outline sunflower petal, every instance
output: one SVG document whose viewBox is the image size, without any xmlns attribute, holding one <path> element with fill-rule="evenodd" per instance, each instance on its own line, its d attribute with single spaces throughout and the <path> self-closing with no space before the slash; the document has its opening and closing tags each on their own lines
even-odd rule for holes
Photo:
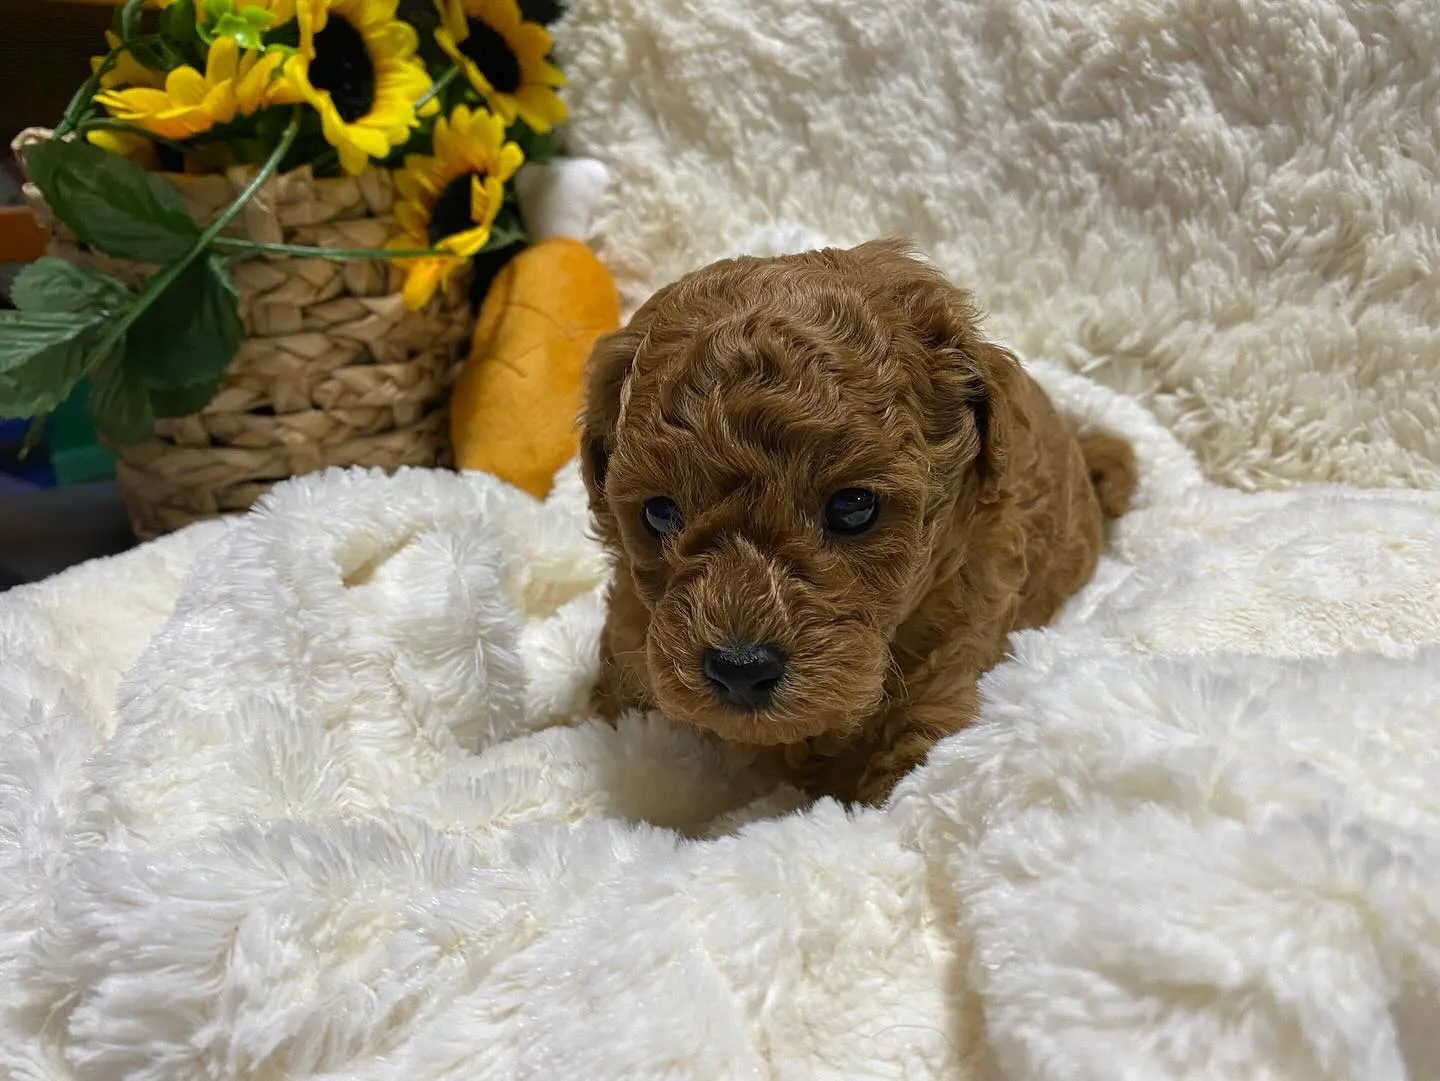
<svg viewBox="0 0 1440 1081">
<path fill-rule="evenodd" d="M 394 213 L 397 225 L 408 237 L 426 238 L 428 233 L 428 215 L 417 203 L 407 202 L 396 205 Z"/>
<path fill-rule="evenodd" d="M 251 64 L 236 84 L 235 91 L 239 111 L 247 115 L 256 112 L 267 104 L 277 103 L 272 101 L 272 81 L 277 82 L 276 91 L 282 87 L 274 77 L 284 61 L 284 56 L 276 51 L 262 55 Z M 294 88 L 289 88 L 293 94 Z"/>
<path fill-rule="evenodd" d="M 207 88 L 205 78 L 192 67 L 182 66 L 171 71 L 166 78 L 165 91 L 170 101 L 182 105 L 198 105 L 204 98 Z"/>
<path fill-rule="evenodd" d="M 471 216 L 476 225 L 484 228 L 488 232 L 496 217 L 504 198 L 504 186 L 502 181 L 492 176 L 481 180 L 478 176 L 472 180 L 471 201 Z"/>
<path fill-rule="evenodd" d="M 427 305 L 450 272 L 449 261 L 433 257 L 417 260 L 409 269 L 403 289 L 404 303 L 413 310 L 419 310 Z"/>
<path fill-rule="evenodd" d="M 468 28 L 465 11 L 460 0 L 441 0 L 440 6 L 441 24 L 435 35 L 438 42 L 442 33 L 449 39 L 452 45 L 468 38 Z"/>
<path fill-rule="evenodd" d="M 511 179 L 523 164 L 526 159 L 522 149 L 516 144 L 512 142 L 504 145 L 500 152 L 497 163 L 492 175 L 498 177 L 500 181 L 507 182 Z"/>
<path fill-rule="evenodd" d="M 361 174 L 369 166 L 370 158 L 363 150 L 358 149 L 352 144 L 337 145 L 338 154 L 343 170 L 353 176 Z"/>
<path fill-rule="evenodd" d="M 378 127 L 357 124 L 350 126 L 350 140 L 370 156 L 378 158 L 384 157 L 389 153 L 392 143 L 391 139 L 387 138 L 387 131 Z"/>
<path fill-rule="evenodd" d="M 542 57 L 549 53 L 552 47 L 551 34 L 540 24 L 527 22 L 520 25 L 506 35 L 508 42 L 518 53 L 527 57 Z"/>
<path fill-rule="evenodd" d="M 373 54 L 390 57 L 412 57 L 419 46 L 419 37 L 415 29 L 407 23 L 399 21 L 385 23 L 376 31 L 366 34 L 367 43 L 370 47 Z"/>
<path fill-rule="evenodd" d="M 438 246 L 460 258 L 469 258 L 481 251 L 489 241 L 491 229 L 487 226 L 483 226 L 466 230 L 441 239 Z"/>
<path fill-rule="evenodd" d="M 232 37 L 222 36 L 217 38 L 210 47 L 206 59 L 206 83 L 212 88 L 235 79 L 239 67 L 240 55 L 238 42 Z"/>
<path fill-rule="evenodd" d="M 133 88 L 128 90 L 107 92 L 97 95 L 95 100 L 116 115 L 126 119 L 130 119 L 167 108 L 170 104 L 170 98 L 164 91 L 145 88 Z"/>
<path fill-rule="evenodd" d="M 521 25 L 524 17 L 516 0 L 468 0 L 466 5 L 467 14 L 504 34 Z"/>
<path fill-rule="evenodd" d="M 521 87 L 516 93 L 517 111 L 530 127 L 538 133 L 545 133 L 566 119 L 568 112 L 564 103 L 552 88 L 532 84 Z"/>
</svg>

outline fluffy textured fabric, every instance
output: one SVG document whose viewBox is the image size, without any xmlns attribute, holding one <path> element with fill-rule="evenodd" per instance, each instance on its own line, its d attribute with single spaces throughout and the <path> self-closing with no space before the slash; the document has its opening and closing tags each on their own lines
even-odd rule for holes
<svg viewBox="0 0 1440 1081">
<path fill-rule="evenodd" d="M 855 814 L 760 788 L 720 750 L 657 719 L 632 716 L 614 730 L 581 715 L 596 661 L 605 561 L 586 535 L 581 487 L 572 469 L 544 505 L 483 475 L 328 473 L 290 483 L 239 524 L 196 527 L 127 556 L 0 597 L 0 1076 L 38 1081 L 509 1079 L 986 1078 L 1420 1078 L 1440 1074 L 1440 743 L 1440 495 L 1323 490 L 1245 495 L 1207 485 L 1185 451 L 1139 406 L 1052 364 L 1032 367 L 1065 412 L 1132 437 L 1144 468 L 1136 510 L 1116 524 L 1100 573 L 1050 628 L 1017 637 L 1014 658 L 984 681 L 984 723 L 943 743 L 885 809 Z"/>
<path fill-rule="evenodd" d="M 1218 482 L 1269 489 L 1300 481 L 1440 488 L 1440 106 L 1440 8 L 1431 0 L 760 0 L 574 0 L 559 38 L 570 80 L 571 148 L 605 159 L 615 178 L 599 221 L 599 242 L 632 307 L 660 285 L 722 252 L 750 227 L 778 218 L 803 222 L 846 244 L 893 232 L 913 238 L 992 312 L 991 332 L 1026 356 L 1050 359 L 1144 398 Z"/>
</svg>

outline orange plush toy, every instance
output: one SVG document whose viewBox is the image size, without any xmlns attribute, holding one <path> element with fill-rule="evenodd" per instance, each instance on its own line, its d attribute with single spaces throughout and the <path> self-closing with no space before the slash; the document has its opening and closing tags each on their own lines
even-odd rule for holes
<svg viewBox="0 0 1440 1081">
<path fill-rule="evenodd" d="M 516 177 L 516 189 L 531 244 L 510 260 L 493 281 L 480 310 L 471 351 L 458 376 L 450 401 L 450 424 L 457 468 L 489 472 L 540 499 L 549 493 L 556 472 L 578 452 L 577 416 L 580 409 L 582 370 L 596 338 L 619 327 L 619 301 L 613 277 L 583 241 L 594 205 L 607 182 L 603 164 L 589 159 L 557 159 L 548 164 L 527 167 Z"/>
</svg>

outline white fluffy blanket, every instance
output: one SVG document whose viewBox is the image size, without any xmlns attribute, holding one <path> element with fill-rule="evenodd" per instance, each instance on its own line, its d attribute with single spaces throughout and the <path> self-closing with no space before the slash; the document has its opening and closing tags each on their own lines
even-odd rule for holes
<svg viewBox="0 0 1440 1081">
<path fill-rule="evenodd" d="M 1315 490 L 1246 496 L 1207 485 L 1175 441 L 1137 405 L 1049 364 L 1034 368 L 1070 414 L 1129 434 L 1146 464 L 1139 509 L 1118 524 L 1100 574 L 1050 629 L 1017 637 L 1014 658 L 985 682 L 986 722 L 942 745 L 887 809 L 855 814 L 760 788 L 719 750 L 656 719 L 633 717 L 615 730 L 583 719 L 602 615 L 603 560 L 585 536 L 581 491 L 573 471 L 544 506 L 483 476 L 326 474 L 291 483 L 240 524 L 203 526 L 0 600 L 0 1076 L 33 1079 L 301 1079 L 1144 1078 L 1422 1078 L 1440 1075 L 1440 740 L 1440 590 L 1440 495 Z"/>
<path fill-rule="evenodd" d="M 913 237 L 992 311 L 991 330 L 1030 357 L 1046 357 L 1145 399 L 1217 482 L 1268 489 L 1299 481 L 1440 488 L 1440 3 L 1424 0 L 575 0 L 562 39 L 571 80 L 572 146 L 606 160 L 617 180 L 601 218 L 601 244 L 632 305 L 668 279 L 718 254 L 749 228 L 780 218 L 798 221 L 845 242 L 893 232 Z"/>
</svg>

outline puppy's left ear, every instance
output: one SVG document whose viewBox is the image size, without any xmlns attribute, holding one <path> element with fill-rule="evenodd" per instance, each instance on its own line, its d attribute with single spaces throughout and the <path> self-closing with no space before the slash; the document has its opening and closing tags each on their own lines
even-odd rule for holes
<svg viewBox="0 0 1440 1081">
<path fill-rule="evenodd" d="M 993 502 L 1001 492 L 1020 415 L 1020 400 L 1025 392 L 1025 376 L 1015 355 L 983 338 L 979 329 L 979 316 L 968 293 L 952 284 L 938 269 L 916 257 L 908 244 L 884 239 L 854 248 L 847 254 L 862 261 L 868 277 L 879 284 L 889 302 L 900 307 L 901 320 L 917 340 L 923 355 L 914 374 L 921 404 L 924 435 L 937 462 L 957 470 L 970 469 L 977 475 L 980 499 Z"/>
<path fill-rule="evenodd" d="M 1010 466 L 1018 430 L 1023 426 L 1021 402 L 1025 386 L 1023 372 L 1017 358 L 1005 348 L 979 338 L 967 342 L 964 332 L 936 348 L 935 354 L 942 362 L 936 377 L 936 401 L 944 403 L 963 401 L 970 411 L 978 444 L 973 460 L 980 482 L 980 499 L 986 503 L 999 499 Z M 955 414 L 953 405 L 945 404 L 938 422 L 942 427 L 948 417 L 953 425 Z"/>
<path fill-rule="evenodd" d="M 632 322 L 629 326 L 601 337 L 592 349 L 585 373 L 583 410 L 580 418 L 581 438 L 581 474 L 587 490 L 591 512 L 598 518 L 606 513 L 605 484 L 609 459 L 614 449 L 614 441 L 621 408 L 621 396 L 641 339 Z"/>
</svg>

